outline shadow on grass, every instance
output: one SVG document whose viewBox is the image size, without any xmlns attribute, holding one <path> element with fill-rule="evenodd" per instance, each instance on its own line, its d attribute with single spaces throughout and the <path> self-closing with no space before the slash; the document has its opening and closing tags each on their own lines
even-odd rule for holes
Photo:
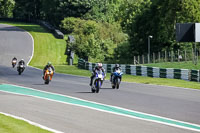
<svg viewBox="0 0 200 133">
<path fill-rule="evenodd" d="M 39 25 L 25 25 L 21 26 L 16 26 L 27 31 L 32 32 L 46 33 L 50 33 L 49 32 Z"/>
<path fill-rule="evenodd" d="M 0 28 L 0 31 L 10 31 L 25 32 L 25 31 L 32 32 L 46 33 L 50 33 L 48 31 L 41 26 L 39 25 L 33 24 L 29 23 L 31 24 L 27 23 L 20 23 L 22 24 L 18 23 L 16 24 L 12 23 L 14 24 L 8 22 L 7 24 L 10 25 L 16 26 L 14 27 L 8 26 Z M 2 24 L 6 24 L 7 23 L 2 23 Z M 14 28 L 17 27 L 19 28 Z M 23 29 L 25 30 L 20 30 Z M 0 23 L 1 24 L 1 21 Z"/>
</svg>

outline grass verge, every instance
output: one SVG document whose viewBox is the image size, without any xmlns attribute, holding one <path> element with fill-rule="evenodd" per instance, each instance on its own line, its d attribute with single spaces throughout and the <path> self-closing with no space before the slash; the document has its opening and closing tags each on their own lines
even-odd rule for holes
<svg viewBox="0 0 200 133">
<path fill-rule="evenodd" d="M 45 130 L 33 125 L 30 125 L 29 123 L 22 120 L 19 120 L 2 114 L 0 114 L 0 133 L 52 133 L 52 132 Z"/>
<path fill-rule="evenodd" d="M 188 62 L 183 61 L 181 62 L 170 62 L 156 63 L 149 64 L 145 64 L 143 65 L 153 67 L 165 68 L 169 68 L 184 69 L 192 69 L 199 70 L 200 69 L 200 65 L 199 64 L 195 65 L 192 61 L 186 61 Z"/>
<path fill-rule="evenodd" d="M 49 61 L 53 62 L 52 63 L 52 64 L 61 65 L 66 64 L 66 60 L 67 56 L 66 54 L 65 56 L 66 44 L 65 40 L 61 39 L 57 39 L 50 33 L 44 29 L 44 28 L 39 25 L 26 23 L 10 22 L 0 22 L 0 23 L 12 25 L 18 27 L 27 31 L 31 34 L 34 39 L 34 55 L 29 65 L 34 66 L 44 66 Z"/>
<path fill-rule="evenodd" d="M 66 57 L 65 52 L 66 48 L 66 44 L 64 40 L 54 38 L 54 36 L 50 33 L 49 33 L 40 26 L 39 25 L 22 23 L 16 23 L 4 22 L 2 23 L 13 25 L 23 29 L 29 32 L 30 32 L 33 37 L 35 42 L 34 46 L 35 46 L 33 59 L 30 63 L 30 65 L 38 68 L 43 69 L 44 65 L 49 61 L 51 61 L 54 66 L 55 66 L 56 72 L 61 73 L 76 75 L 85 76 L 89 77 L 92 73 L 90 71 L 78 69 L 74 64 L 74 66 L 70 66 L 66 65 Z M 140 83 L 149 84 L 164 85 L 169 86 L 182 87 L 187 88 L 200 89 L 200 84 L 197 82 L 189 82 L 187 81 L 174 79 L 156 78 L 137 76 L 127 75 L 123 75 L 123 81 Z M 183 62 L 181 63 L 163 63 L 151 64 L 147 64 L 147 66 L 166 68 L 175 68 L 194 69 L 198 69 L 198 66 L 193 66 L 190 62 L 188 63 Z M 111 74 L 107 74 L 107 79 L 109 79 L 110 75 Z"/>
</svg>

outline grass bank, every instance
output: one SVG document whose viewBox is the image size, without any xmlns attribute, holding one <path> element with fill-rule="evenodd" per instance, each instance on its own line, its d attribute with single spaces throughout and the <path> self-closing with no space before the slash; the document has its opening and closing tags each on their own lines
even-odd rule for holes
<svg viewBox="0 0 200 133">
<path fill-rule="evenodd" d="M 33 24 L 17 23 L 4 22 L 2 23 L 9 24 L 10 24 L 21 28 L 29 32 L 30 32 L 33 37 L 35 42 L 34 46 L 35 46 L 33 58 L 29 65 L 39 68 L 43 69 L 44 65 L 49 61 L 51 61 L 55 67 L 56 71 L 56 72 L 61 73 L 77 75 L 85 76 L 89 77 L 92 73 L 90 71 L 78 69 L 76 65 L 72 66 L 70 66 L 66 65 L 66 57 L 65 53 L 66 47 L 66 43 L 64 40 L 60 39 L 56 39 L 52 34 L 48 32 L 40 26 L 38 25 Z M 124 75 L 123 77 L 123 81 L 140 83 L 149 84 L 163 85 L 180 87 L 189 88 L 200 89 L 200 84 L 196 82 L 190 82 L 182 80 L 172 79 L 144 77 L 140 76 Z M 164 68 L 175 68 L 194 69 L 198 69 L 198 66 L 194 66 L 189 62 L 188 64 L 184 62 L 180 63 L 167 63 L 151 64 L 147 64 L 147 66 L 159 67 Z M 109 74 L 107 74 L 107 79 L 109 79 Z"/>
<path fill-rule="evenodd" d="M 186 61 L 188 62 L 183 61 L 181 62 L 170 62 L 156 63 L 149 64 L 145 64 L 143 65 L 153 67 L 166 68 L 170 68 L 185 69 L 192 69 L 199 70 L 200 69 L 200 65 L 199 61 L 196 65 L 191 61 Z"/>
<path fill-rule="evenodd" d="M 11 22 L 0 22 L 0 23 L 12 25 L 18 27 L 27 31 L 31 34 L 34 39 L 34 55 L 29 65 L 34 66 L 44 66 L 49 61 L 56 65 L 61 65 L 66 64 L 66 60 L 67 56 L 65 53 L 66 48 L 66 44 L 65 40 L 61 39 L 57 39 L 50 33 L 42 27 L 40 25 L 23 23 Z"/>
<path fill-rule="evenodd" d="M 2 114 L 0 114 L 0 133 L 37 133 L 35 132 L 40 133 L 52 133 L 52 132 L 45 130 L 35 126 L 29 124 L 29 123 L 22 120 L 20 120 L 7 116 L 6 116 Z"/>
</svg>

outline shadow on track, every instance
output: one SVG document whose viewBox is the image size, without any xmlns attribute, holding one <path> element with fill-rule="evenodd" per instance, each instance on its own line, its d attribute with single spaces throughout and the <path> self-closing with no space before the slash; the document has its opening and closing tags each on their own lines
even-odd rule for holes
<svg viewBox="0 0 200 133">
<path fill-rule="evenodd" d="M 78 93 L 93 93 L 91 92 L 75 92 Z"/>
</svg>

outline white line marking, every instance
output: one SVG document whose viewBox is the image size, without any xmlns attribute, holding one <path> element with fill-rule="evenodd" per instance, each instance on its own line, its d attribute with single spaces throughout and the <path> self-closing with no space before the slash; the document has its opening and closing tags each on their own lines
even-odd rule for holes
<svg viewBox="0 0 200 133">
<path fill-rule="evenodd" d="M 122 116 L 127 116 L 125 117 L 133 118 L 141 120 L 148 121 L 156 123 L 158 123 L 171 126 L 180 128 L 194 131 L 200 132 L 200 130 L 195 129 L 187 127 L 177 125 L 163 122 L 158 122 L 160 121 L 153 120 L 142 118 L 137 117 L 124 114 L 108 111 L 102 109 L 98 109 L 94 107 L 90 107 L 82 105 L 75 104 L 63 102 L 62 101 L 54 100 L 46 98 L 44 98 L 37 96 L 28 95 L 15 93 L 13 92 L 1 91 L 4 92 L 18 95 L 34 97 L 36 98 L 43 99 L 50 101 L 52 101 L 65 104 L 76 106 L 87 108 L 103 112 L 114 114 Z M 21 86 L 17 85 L 12 85 L 18 87 L 23 87 L 31 90 L 47 93 L 57 95 L 63 96 L 76 99 L 78 100 L 82 100 L 83 101 L 92 103 L 101 105 L 105 106 L 109 106 L 115 108 L 121 109 L 127 111 L 138 113 L 144 115 L 148 115 L 154 117 L 156 117 L 164 119 L 171 120 L 177 122 L 179 122 L 192 125 L 196 126 L 200 126 L 200 125 L 187 122 L 177 120 L 169 118 L 156 115 L 150 114 L 145 113 L 141 112 L 128 109 L 116 106 L 105 104 L 100 103 L 91 101 L 78 98 L 70 96 L 57 93 L 55 93 L 44 91 L 39 90 L 28 87 Z M 13 84 L 8 84 L 11 85 Z"/>
<path fill-rule="evenodd" d="M 32 36 L 29 32 L 25 31 L 27 33 L 28 33 L 32 40 L 32 48 L 33 46 L 31 58 L 29 60 L 27 64 L 28 67 L 29 65 L 29 64 L 33 57 L 34 53 L 34 40 Z"/>
<path fill-rule="evenodd" d="M 52 129 L 45 126 L 39 124 L 31 121 L 24 118 L 9 114 L 8 113 L 0 112 L 0 114 L 6 115 L 7 116 L 12 117 L 16 119 L 22 120 L 29 123 L 30 124 L 41 128 L 55 133 L 63 133 L 63 132 Z"/>
</svg>

